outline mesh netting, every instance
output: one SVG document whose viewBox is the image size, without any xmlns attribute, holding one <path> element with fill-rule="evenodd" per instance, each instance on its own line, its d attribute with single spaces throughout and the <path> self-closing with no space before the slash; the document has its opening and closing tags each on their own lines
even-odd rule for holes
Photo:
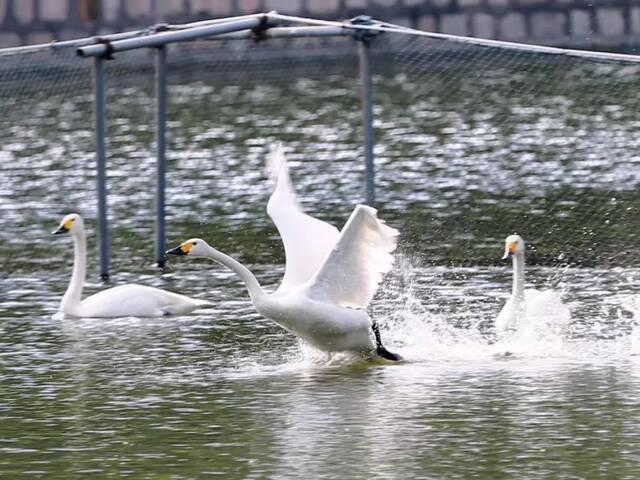
<svg viewBox="0 0 640 480">
<path fill-rule="evenodd" d="M 399 33 L 385 33 L 373 42 L 376 175 L 376 194 L 381 216 L 402 231 L 402 249 L 432 264 L 494 264 L 505 236 L 517 230 L 530 243 L 530 263 L 596 266 L 637 266 L 640 262 L 638 216 L 640 205 L 640 166 L 637 111 L 640 74 L 637 64 L 579 58 L 466 44 Z M 250 262 L 281 263 L 283 253 L 265 209 L 270 187 L 263 176 L 264 157 L 270 143 L 281 140 L 289 154 L 295 186 L 308 212 L 340 226 L 356 203 L 363 200 L 362 139 L 356 42 L 350 38 L 292 40 L 197 42 L 169 47 L 168 169 L 168 243 L 192 236 L 210 238 L 217 246 Z M 93 219 L 96 215 L 91 78 L 91 59 L 76 58 L 72 48 L 0 57 L 1 146 L 0 193 L 4 222 L 16 228 L 0 232 L 6 245 L 4 264 L 15 252 L 15 230 L 34 239 L 49 231 L 63 213 L 76 210 Z M 118 54 L 108 65 L 108 180 L 112 243 L 123 254 L 113 262 L 125 262 L 132 250 L 149 261 L 152 257 L 154 174 L 153 53 L 145 50 Z M 46 262 L 46 242 L 39 257 Z"/>
</svg>

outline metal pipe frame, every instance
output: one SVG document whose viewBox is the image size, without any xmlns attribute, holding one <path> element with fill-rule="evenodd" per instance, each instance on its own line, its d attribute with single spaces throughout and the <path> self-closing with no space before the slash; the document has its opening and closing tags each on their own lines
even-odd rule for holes
<svg viewBox="0 0 640 480">
<path fill-rule="evenodd" d="M 156 104 L 156 182 L 155 211 L 156 215 L 155 230 L 156 235 L 155 248 L 155 257 L 158 267 L 163 268 L 165 263 L 165 216 L 166 154 L 166 109 L 167 87 L 167 77 L 166 73 L 167 67 L 167 47 L 163 45 L 157 48 L 155 52 L 155 82 Z"/>
<path fill-rule="evenodd" d="M 106 172 L 106 148 L 105 144 L 106 130 L 106 120 L 105 115 L 106 95 L 104 58 L 96 57 L 94 61 L 93 73 L 94 87 L 94 118 L 96 153 L 97 169 L 97 189 L 99 236 L 100 274 L 103 280 L 108 280 L 109 276 L 109 245 L 108 232 Z"/>
<path fill-rule="evenodd" d="M 157 33 L 161 31 L 169 30 L 170 31 L 185 30 L 193 27 L 226 23 L 232 20 L 237 20 L 251 18 L 258 18 L 264 16 L 264 13 L 255 14 L 201 21 L 184 24 L 172 25 L 174 24 L 158 24 L 147 28 L 129 31 L 70 40 L 56 41 L 48 43 L 6 48 L 0 49 L 0 56 L 35 52 L 46 50 L 62 50 L 68 48 L 76 48 L 103 43 L 106 41 L 110 42 L 132 38 L 137 38 Z"/>
<path fill-rule="evenodd" d="M 218 24 L 222 23 L 226 23 L 230 21 L 241 20 L 251 18 L 260 18 L 264 16 L 271 16 L 276 12 L 269 12 L 265 13 L 259 13 L 243 15 L 213 19 L 199 21 L 182 24 L 171 24 L 167 26 L 171 30 L 177 30 L 188 29 L 196 27 Z"/>
<path fill-rule="evenodd" d="M 209 40 L 232 40 L 255 39 L 284 38 L 317 37 L 350 36 L 354 33 L 347 27 L 307 26 L 303 27 L 274 27 L 266 30 L 257 37 L 255 33 L 250 30 L 246 30 L 219 35 L 208 39 Z"/>
<path fill-rule="evenodd" d="M 554 55 L 562 55 L 595 60 L 618 61 L 640 63 L 640 55 L 624 54 L 584 50 L 569 49 L 545 46 L 459 36 L 418 30 L 385 22 L 374 21 L 370 24 L 361 24 L 313 19 L 289 15 L 283 15 L 271 10 L 271 12 L 208 20 L 176 25 L 159 25 L 171 30 L 181 30 L 188 29 L 198 26 L 211 25 L 241 19 L 267 16 L 271 22 L 285 22 L 350 29 L 354 31 L 366 31 L 376 33 L 384 32 L 406 34 L 480 46 L 484 46 Z M 79 47 L 103 42 L 146 35 L 155 27 L 95 37 L 89 37 L 75 40 L 50 42 L 41 44 L 0 49 L 0 56 L 10 55 L 52 49 L 68 47 Z"/>
<path fill-rule="evenodd" d="M 238 20 L 232 20 L 225 22 L 182 30 L 163 32 L 152 35 L 81 47 L 76 50 L 77 54 L 84 57 L 97 56 L 108 56 L 113 53 L 143 48 L 159 47 L 171 43 L 193 40 L 249 29 L 266 28 L 270 25 L 267 13 L 257 17 Z"/>
<path fill-rule="evenodd" d="M 368 40 L 360 40 L 358 43 L 359 63 L 361 87 L 363 131 L 363 137 L 365 164 L 365 184 L 366 204 L 370 206 L 375 206 L 375 185 L 374 154 L 373 150 L 374 142 L 373 119 L 372 96 L 371 63 L 370 44 Z"/>
<path fill-rule="evenodd" d="M 100 260 L 101 278 L 109 279 L 109 247 L 107 221 L 106 154 L 106 110 L 105 61 L 112 53 L 143 48 L 155 48 L 156 138 L 156 153 L 157 161 L 155 207 L 155 259 L 159 267 L 163 267 L 165 262 L 165 202 L 166 172 L 166 113 L 167 91 L 167 44 L 206 38 L 221 39 L 254 39 L 306 37 L 353 36 L 358 42 L 360 73 L 362 92 L 362 107 L 366 181 L 366 204 L 373 206 L 375 202 L 373 150 L 373 121 L 372 102 L 370 37 L 357 35 L 359 31 L 346 24 L 334 26 L 329 25 L 270 28 L 278 18 L 271 19 L 269 14 L 260 14 L 251 16 L 216 20 L 181 30 L 164 31 L 150 35 L 120 38 L 118 34 L 94 39 L 96 43 L 79 47 L 76 51 L 79 56 L 94 56 L 94 95 L 95 133 L 97 169 Z"/>
</svg>

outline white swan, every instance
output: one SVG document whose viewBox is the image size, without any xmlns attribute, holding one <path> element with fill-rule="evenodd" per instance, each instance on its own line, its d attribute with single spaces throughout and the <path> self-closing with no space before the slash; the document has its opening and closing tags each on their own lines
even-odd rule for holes
<svg viewBox="0 0 640 480">
<path fill-rule="evenodd" d="M 496 319 L 495 326 L 498 338 L 502 338 L 511 333 L 525 329 L 530 328 L 542 333 L 551 329 L 555 330 L 564 328 L 570 320 L 570 310 L 562 303 L 561 296 L 556 292 L 548 290 L 525 289 L 525 242 L 519 235 L 509 235 L 505 241 L 505 252 L 502 260 L 512 257 L 513 274 L 512 294 Z"/>
<path fill-rule="evenodd" d="M 197 300 L 185 296 L 150 287 L 133 284 L 122 285 L 102 291 L 83 300 L 81 298 L 86 272 L 86 236 L 83 220 L 80 215 L 74 213 L 65 216 L 62 220 L 58 229 L 52 234 L 61 234 L 70 233 L 74 243 L 74 262 L 71 280 L 60 304 L 60 313 L 66 316 L 77 317 L 110 318 L 131 316 L 140 317 L 154 317 L 166 315 L 176 315 L 189 313 L 200 307 L 211 305 L 206 301 Z"/>
<path fill-rule="evenodd" d="M 388 351 L 382 344 L 378 328 L 365 311 L 375 293 L 384 273 L 390 270 L 393 262 L 392 252 L 396 246 L 398 232 L 377 218 L 375 209 L 362 205 L 357 205 L 340 233 L 330 225 L 307 215 L 302 211 L 291 185 L 286 161 L 282 149 L 278 148 L 271 154 L 269 164 L 270 176 L 276 180 L 276 187 L 268 203 L 267 211 L 275 223 L 284 243 L 286 262 L 285 272 L 281 285 L 273 294 L 265 292 L 253 274 L 239 262 L 208 245 L 204 240 L 195 238 L 184 242 L 166 253 L 212 259 L 233 270 L 244 282 L 254 305 L 260 314 L 270 319 L 315 347 L 326 352 L 352 351 L 367 355 L 376 354 L 388 360 L 400 360 L 399 356 Z"/>
</svg>

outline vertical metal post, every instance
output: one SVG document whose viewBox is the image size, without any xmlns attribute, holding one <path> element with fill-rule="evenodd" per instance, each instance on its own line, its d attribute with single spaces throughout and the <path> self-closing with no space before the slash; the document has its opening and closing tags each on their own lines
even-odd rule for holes
<svg viewBox="0 0 640 480">
<path fill-rule="evenodd" d="M 358 41 L 359 60 L 361 87 L 363 130 L 364 149 L 365 161 L 365 180 L 366 202 L 369 206 L 374 206 L 375 202 L 375 194 L 374 163 L 373 146 L 374 142 L 373 133 L 372 89 L 370 44 L 367 38 Z"/>
<path fill-rule="evenodd" d="M 155 250 L 155 257 L 158 266 L 162 268 L 165 263 L 165 200 L 166 144 L 165 132 L 166 118 L 166 92 L 167 88 L 166 79 L 166 46 L 156 47 L 155 56 L 155 82 L 156 104 L 156 151 L 157 163 L 156 186 L 156 219 L 155 231 L 156 235 Z"/>
<path fill-rule="evenodd" d="M 99 239 L 100 265 L 100 274 L 103 280 L 108 280 L 109 276 L 109 245 L 107 219 L 107 198 L 106 175 L 106 148 L 105 144 L 106 128 L 105 110 L 106 98 L 104 58 L 95 56 L 93 73 L 94 75 L 94 108 L 95 136 L 97 167 L 97 176 Z"/>
</svg>

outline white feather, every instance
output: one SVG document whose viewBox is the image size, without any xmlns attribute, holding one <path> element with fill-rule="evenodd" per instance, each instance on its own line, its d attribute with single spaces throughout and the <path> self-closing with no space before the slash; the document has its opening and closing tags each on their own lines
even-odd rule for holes
<svg viewBox="0 0 640 480">
<path fill-rule="evenodd" d="M 525 253 L 526 247 L 523 239 L 518 235 L 510 235 L 505 241 L 505 258 L 512 257 L 513 275 L 512 294 L 502 309 L 495 321 L 496 333 L 499 339 L 514 338 L 515 336 L 529 338 L 540 338 L 546 335 L 560 335 L 570 322 L 570 310 L 563 304 L 560 293 L 548 290 L 525 289 Z"/>
<path fill-rule="evenodd" d="M 86 234 L 82 217 L 77 214 L 69 214 L 62 220 L 60 228 L 55 233 L 70 233 L 74 243 L 74 262 L 71 280 L 61 302 L 59 313 L 63 316 L 76 317 L 109 318 L 133 316 L 138 317 L 152 317 L 168 315 L 176 315 L 189 313 L 198 308 L 210 305 L 207 301 L 199 300 L 178 294 L 151 287 L 132 284 L 118 286 L 101 291 L 82 300 L 81 298 L 86 274 Z"/>
<path fill-rule="evenodd" d="M 550 290 L 524 289 L 524 304 L 517 308 L 511 296 L 502 309 L 495 322 L 496 333 L 502 338 L 516 332 L 535 332 L 540 335 L 549 334 L 562 334 L 571 319 L 569 308 L 563 304 L 560 293 Z"/>
<path fill-rule="evenodd" d="M 372 322 L 365 310 L 385 273 L 391 268 L 393 261 L 391 253 L 395 248 L 398 232 L 377 218 L 375 209 L 358 204 L 341 233 L 333 227 L 303 213 L 293 191 L 284 154 L 278 146 L 271 154 L 268 161 L 268 174 L 277 183 L 266 209 L 279 230 L 285 247 L 286 259 L 285 277 L 275 293 L 266 293 L 253 274 L 241 263 L 208 245 L 204 240 L 196 238 L 183 242 L 179 249 L 189 255 L 209 258 L 230 268 L 242 279 L 258 312 L 320 350 L 331 352 L 351 351 L 396 360 L 400 358 L 387 351 L 372 330 Z"/>
<path fill-rule="evenodd" d="M 70 316 L 99 318 L 134 317 L 155 317 L 169 315 L 178 315 L 187 314 L 198 308 L 209 306 L 210 302 L 190 298 L 182 295 L 152 287 L 134 284 L 127 284 L 114 287 L 97 293 L 81 301 L 76 310 L 69 312 Z"/>
<path fill-rule="evenodd" d="M 334 246 L 339 236 L 339 232 L 334 226 L 305 214 L 298 201 L 291 183 L 287 161 L 281 145 L 277 145 L 268 156 L 267 163 L 267 172 L 270 179 L 275 182 L 275 187 L 267 205 L 267 212 L 272 219 L 282 239 L 285 251 L 286 262 L 285 273 L 278 291 L 284 290 L 307 282 L 319 269 L 322 263 Z"/>
<path fill-rule="evenodd" d="M 395 250 L 397 243 L 398 231 L 388 226 L 376 216 L 377 211 L 373 208 L 363 205 L 357 205 L 345 225 L 335 246 L 308 287 L 309 296 L 313 299 L 346 307 L 365 309 L 373 297 L 384 274 L 392 268 L 393 260 L 391 253 Z"/>
</svg>

